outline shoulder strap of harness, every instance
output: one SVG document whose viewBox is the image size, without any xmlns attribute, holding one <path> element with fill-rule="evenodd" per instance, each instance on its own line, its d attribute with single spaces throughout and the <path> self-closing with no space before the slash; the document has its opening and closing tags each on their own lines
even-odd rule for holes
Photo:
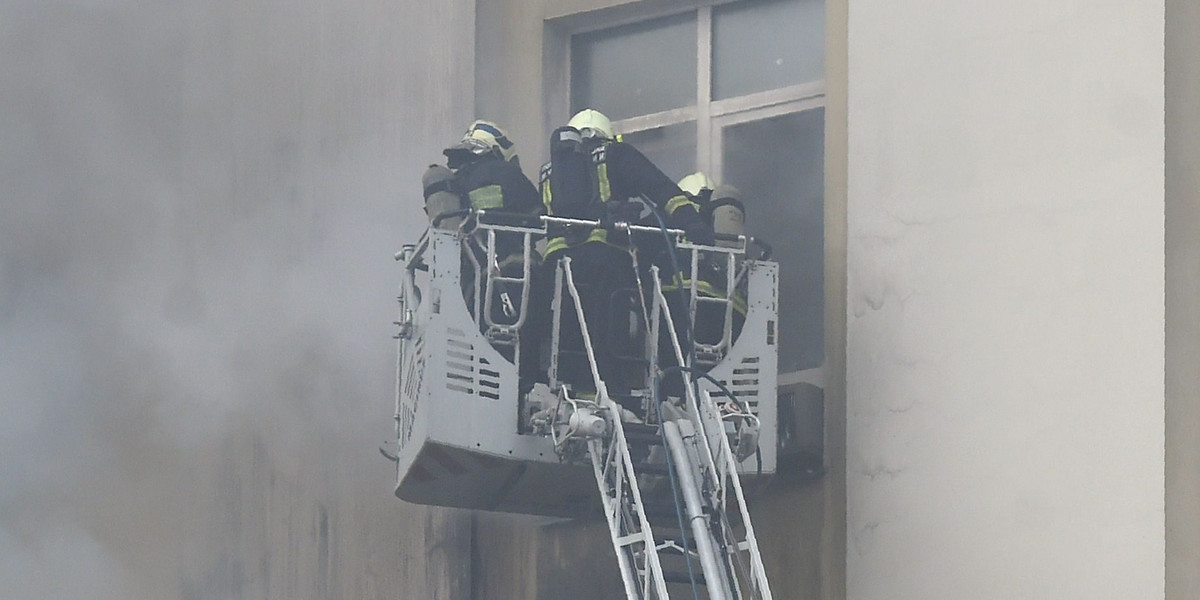
<svg viewBox="0 0 1200 600">
<path fill-rule="evenodd" d="M 608 203 L 612 196 L 611 185 L 608 175 L 607 154 L 607 150 L 609 143 L 606 142 L 593 149 L 591 153 L 592 162 L 595 167 L 592 171 L 594 192 L 598 195 L 601 204 Z"/>
<path fill-rule="evenodd" d="M 454 180 L 453 178 L 447 179 L 435 182 L 425 187 L 423 191 L 424 199 L 428 200 L 434 193 L 444 192 L 457 193 L 452 184 Z"/>
<path fill-rule="evenodd" d="M 539 185 L 541 193 L 543 205 L 547 215 L 553 215 L 552 204 L 553 197 L 550 183 L 550 179 L 552 168 L 552 163 L 548 161 L 541 166 L 539 172 Z"/>
</svg>

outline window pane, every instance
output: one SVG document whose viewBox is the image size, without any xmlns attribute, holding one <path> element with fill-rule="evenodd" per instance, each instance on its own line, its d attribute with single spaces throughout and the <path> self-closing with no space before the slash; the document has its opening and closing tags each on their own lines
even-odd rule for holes
<svg viewBox="0 0 1200 600">
<path fill-rule="evenodd" d="M 615 120 L 696 104 L 697 27 L 694 13 L 679 15 L 573 36 L 571 51 L 571 113 L 591 106 Z"/>
<path fill-rule="evenodd" d="M 722 99 L 822 79 L 824 71 L 824 0 L 767 0 L 738 2 L 713 8 L 713 98 Z"/>
<path fill-rule="evenodd" d="M 823 278 L 823 153 L 824 109 L 816 109 L 725 128 L 723 154 L 725 181 L 741 190 L 746 208 L 746 232 L 773 245 L 776 259 L 780 264 L 780 373 L 819 367 L 823 362 L 823 315 L 824 301 Z"/>
<path fill-rule="evenodd" d="M 632 144 L 675 182 L 696 170 L 697 134 L 695 121 L 623 135 L 623 141 Z"/>
</svg>

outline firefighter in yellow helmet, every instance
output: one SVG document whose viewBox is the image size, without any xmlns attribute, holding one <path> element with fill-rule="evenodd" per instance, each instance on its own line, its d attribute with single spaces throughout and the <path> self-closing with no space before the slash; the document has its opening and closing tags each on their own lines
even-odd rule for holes
<svg viewBox="0 0 1200 600">
<path fill-rule="evenodd" d="M 541 199 L 549 215 L 613 223 L 636 221 L 642 208 L 641 200 L 660 212 L 669 227 L 683 229 L 690 240 L 707 245 L 713 242 L 712 229 L 701 218 L 698 205 L 636 148 L 617 139 L 610 120 L 602 113 L 590 108 L 576 113 L 565 126 L 553 131 L 550 143 L 551 160 L 540 171 Z M 610 392 L 621 393 L 622 389 L 637 386 L 635 342 L 628 338 L 628 327 L 617 327 L 621 313 L 636 297 L 636 281 L 628 245 L 630 241 L 602 228 L 565 228 L 550 232 L 545 254 L 547 266 L 555 265 L 559 256 L 571 256 L 576 283 L 580 285 L 583 308 L 601 376 Z M 587 362 L 563 355 L 559 361 L 559 378 L 577 388 L 591 388 L 591 378 Z"/>
<path fill-rule="evenodd" d="M 745 212 L 740 193 L 736 188 L 726 185 L 718 185 L 703 172 L 695 172 L 678 181 L 680 188 L 700 206 L 700 213 L 716 234 L 727 236 L 745 235 Z M 727 298 L 727 264 L 722 260 L 710 260 L 718 257 L 704 256 L 698 265 L 699 271 L 696 287 L 699 295 L 715 298 Z M 698 343 L 713 345 L 720 341 L 723 333 L 725 311 L 719 305 L 704 303 L 697 306 L 694 335 Z M 746 311 L 745 290 L 735 289 L 733 293 L 733 313 L 732 334 L 735 339 L 742 328 Z M 685 272 L 681 278 L 683 289 L 691 289 L 691 275 Z M 734 246 L 737 242 L 724 237 L 716 244 Z M 664 290 L 679 288 L 678 281 L 664 285 Z"/>
<path fill-rule="evenodd" d="M 521 169 L 516 146 L 500 126 L 491 121 L 477 120 L 472 122 L 459 142 L 445 149 L 446 165 L 431 165 L 423 178 L 427 212 L 437 213 L 468 208 L 520 215 L 532 218 L 544 212 L 537 190 Z M 520 276 L 523 269 L 523 238 L 519 234 L 496 232 L 496 265 L 504 276 Z M 497 284 L 494 320 L 499 323 L 515 323 L 515 307 L 520 306 L 519 286 L 502 283 Z M 464 261 L 464 294 L 470 307 L 474 302 L 474 286 L 479 284 L 470 275 L 469 263 Z M 521 341 L 523 349 L 527 341 L 523 334 Z M 479 248 L 467 249 L 479 255 Z M 438 214 L 429 214 L 431 220 Z"/>
<path fill-rule="evenodd" d="M 528 214 L 535 214 L 541 211 L 536 189 L 520 168 L 519 158 L 515 145 L 498 125 L 489 121 L 477 120 L 472 122 L 461 140 L 443 151 L 447 159 L 447 167 L 453 174 L 453 178 L 445 186 L 462 198 L 462 208 L 485 209 Z M 425 189 L 426 198 L 443 188 Z"/>
<path fill-rule="evenodd" d="M 542 167 L 540 178 L 542 200 L 548 214 L 590 220 L 633 220 L 640 211 L 640 205 L 632 208 L 632 199 L 640 198 L 661 212 L 669 225 L 685 230 L 691 242 L 712 244 L 712 230 L 699 214 L 699 206 L 635 147 L 617 140 L 611 122 L 602 112 L 588 108 L 575 113 L 566 126 L 555 130 L 551 139 L 551 161 Z M 559 236 L 551 239 L 546 250 L 547 258 L 566 248 L 590 242 L 607 241 L 607 231 L 600 229 L 591 231 L 585 236 Z"/>
</svg>

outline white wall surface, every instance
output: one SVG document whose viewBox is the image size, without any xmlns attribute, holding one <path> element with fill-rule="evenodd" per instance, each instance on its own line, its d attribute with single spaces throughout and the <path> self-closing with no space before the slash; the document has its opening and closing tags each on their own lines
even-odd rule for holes
<svg viewBox="0 0 1200 600">
<path fill-rule="evenodd" d="M 849 4 L 848 336 L 848 520 L 847 583 L 849 599 L 1161 598 L 1164 592 L 1163 3 L 1120 0 L 924 0 L 908 2 L 865 0 Z"/>
</svg>

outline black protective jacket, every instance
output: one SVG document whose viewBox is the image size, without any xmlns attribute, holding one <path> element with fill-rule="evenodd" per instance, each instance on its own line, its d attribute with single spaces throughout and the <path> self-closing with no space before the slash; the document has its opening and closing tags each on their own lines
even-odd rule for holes
<svg viewBox="0 0 1200 600">
<path fill-rule="evenodd" d="M 463 165 L 457 169 L 454 186 L 467 204 L 473 209 L 486 209 L 525 214 L 541 214 L 542 205 L 535 187 L 522 171 L 518 163 L 493 156 L 486 156 Z"/>
<path fill-rule="evenodd" d="M 665 215 L 668 226 L 687 229 L 701 222 L 698 207 L 673 181 L 633 146 L 620 142 L 606 142 L 587 151 L 583 147 L 552 143 L 551 162 L 542 167 L 540 182 L 543 202 L 550 215 L 591 220 L 602 220 L 616 207 L 635 198 L 641 198 L 655 207 Z M 568 234 L 551 238 L 546 254 L 587 241 L 606 241 L 607 237 L 601 229 L 584 236 Z"/>
</svg>

